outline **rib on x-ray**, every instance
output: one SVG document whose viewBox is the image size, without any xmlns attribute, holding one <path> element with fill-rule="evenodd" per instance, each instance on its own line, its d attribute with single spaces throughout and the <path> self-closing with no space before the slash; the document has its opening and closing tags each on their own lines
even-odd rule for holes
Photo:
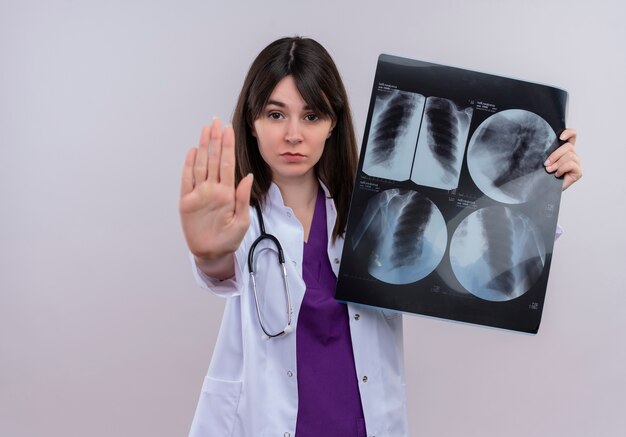
<svg viewBox="0 0 626 437">
<path fill-rule="evenodd" d="M 543 118 L 529 111 L 515 109 L 502 111 L 493 115 L 483 122 L 474 133 L 470 141 L 468 151 L 468 166 L 470 174 L 476 184 L 486 195 L 500 202 L 513 204 L 526 202 L 541 188 L 547 177 L 543 164 L 548 155 L 558 144 L 555 132 Z"/>
<path fill-rule="evenodd" d="M 423 120 L 418 140 L 416 153 L 411 178 L 416 184 L 449 190 L 457 188 L 466 143 L 473 109 L 469 107 L 463 107 L 450 100 L 437 97 L 428 97 L 426 101 Z"/>
<path fill-rule="evenodd" d="M 424 104 L 424 96 L 414 93 L 395 90 L 391 91 L 379 91 L 376 98 L 363 166 L 363 171 L 371 176 L 401 181 L 409 179 L 412 161 Z"/>
<path fill-rule="evenodd" d="M 545 245 L 538 228 L 529 217 L 502 206 L 492 206 L 475 211 L 463 220 L 453 234 L 450 246 L 450 258 L 453 271 L 458 280 L 469 292 L 482 299 L 492 301 L 507 301 L 520 296 L 528 291 L 541 275 L 545 262 Z"/>
<path fill-rule="evenodd" d="M 416 191 L 394 188 L 379 193 L 370 199 L 351 240 L 353 249 L 357 252 L 363 250 L 368 258 L 368 272 L 374 277 L 382 281 L 393 284 L 406 284 L 418 281 L 434 270 L 441 260 L 445 251 L 447 240 L 446 224 L 441 213 L 430 199 Z"/>
</svg>

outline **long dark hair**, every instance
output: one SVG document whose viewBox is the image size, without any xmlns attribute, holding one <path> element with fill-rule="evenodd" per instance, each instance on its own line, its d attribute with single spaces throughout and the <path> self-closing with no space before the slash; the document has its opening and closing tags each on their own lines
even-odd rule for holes
<svg viewBox="0 0 626 437">
<path fill-rule="evenodd" d="M 353 188 L 358 158 L 356 140 L 346 91 L 334 61 L 324 47 L 313 39 L 298 37 L 287 37 L 275 41 L 262 50 L 252 64 L 244 82 L 233 117 L 233 125 L 236 141 L 236 179 L 237 183 L 249 173 L 255 174 L 251 197 L 251 204 L 263 204 L 272 180 L 271 170 L 261 156 L 256 138 L 252 135 L 252 127 L 255 120 L 259 118 L 275 86 L 286 76 L 292 76 L 298 90 L 309 107 L 321 116 L 329 117 L 335 124 L 331 135 L 326 141 L 323 154 L 315 167 L 316 175 L 328 188 L 337 208 L 337 218 L 333 232 L 333 240 L 343 234 L 346 225 L 350 200 Z"/>
</svg>

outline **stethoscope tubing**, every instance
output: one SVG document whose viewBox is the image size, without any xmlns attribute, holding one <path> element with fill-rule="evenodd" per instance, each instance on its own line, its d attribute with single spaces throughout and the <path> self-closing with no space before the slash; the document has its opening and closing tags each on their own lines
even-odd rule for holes
<svg viewBox="0 0 626 437">
<path fill-rule="evenodd" d="M 264 334 L 263 339 L 269 339 L 281 336 L 291 331 L 292 319 L 292 305 L 283 250 L 279 241 L 274 235 L 270 234 L 265 231 L 264 223 L 261 210 L 258 204 L 255 207 L 259 223 L 260 231 L 260 235 L 252 244 L 248 253 L 248 267 L 252 284 L 256 310 L 260 326 Z M 255 276 L 255 272 L 254 253 L 258 244 L 264 240 L 269 240 L 273 242 L 276 247 L 278 254 L 278 260 L 281 267 L 284 285 L 287 315 L 287 323 L 281 331 L 272 333 L 266 328 L 260 308 Z"/>
</svg>

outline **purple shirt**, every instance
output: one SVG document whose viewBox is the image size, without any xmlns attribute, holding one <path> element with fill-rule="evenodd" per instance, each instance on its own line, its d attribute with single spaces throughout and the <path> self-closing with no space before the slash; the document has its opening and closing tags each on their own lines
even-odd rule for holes
<svg viewBox="0 0 626 437">
<path fill-rule="evenodd" d="M 350 334 L 347 306 L 334 299 L 336 279 L 331 267 L 327 252 L 328 242 L 324 193 L 320 188 L 318 195 L 308 241 L 304 243 L 303 268 L 303 279 L 307 286 L 299 314 L 296 332 L 298 391 L 299 403 L 296 430 L 296 437 L 365 437 L 366 433 L 355 367 Z"/>
</svg>

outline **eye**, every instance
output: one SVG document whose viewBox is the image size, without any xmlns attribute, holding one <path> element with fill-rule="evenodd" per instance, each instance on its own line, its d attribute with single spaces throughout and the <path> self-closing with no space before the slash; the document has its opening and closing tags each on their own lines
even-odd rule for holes
<svg viewBox="0 0 626 437">
<path fill-rule="evenodd" d="M 267 116 L 268 116 L 269 119 L 274 120 L 279 120 L 283 118 L 283 116 L 280 112 L 274 111 L 270 111 Z"/>
<path fill-rule="evenodd" d="M 318 121 L 320 118 L 317 114 L 313 113 L 309 113 L 311 114 L 307 114 L 304 118 L 306 118 L 304 119 L 311 122 Z"/>
</svg>

